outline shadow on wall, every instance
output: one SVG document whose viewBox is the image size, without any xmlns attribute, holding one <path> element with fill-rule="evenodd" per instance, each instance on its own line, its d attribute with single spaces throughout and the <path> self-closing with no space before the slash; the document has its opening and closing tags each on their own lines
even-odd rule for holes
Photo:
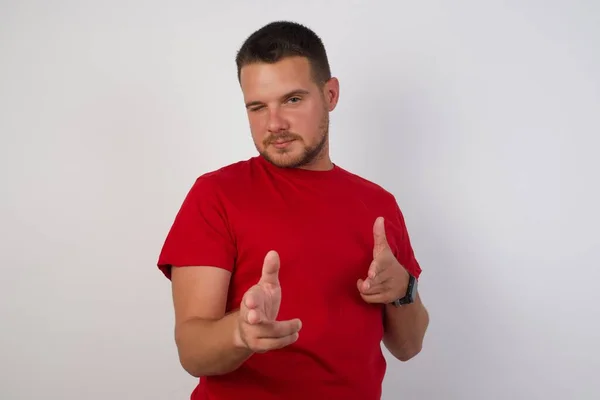
<svg viewBox="0 0 600 400">
<path fill-rule="evenodd" d="M 441 104 L 432 91 L 415 83 L 401 87 L 388 84 L 395 78 L 381 77 L 387 85 L 370 85 L 363 97 L 383 99 L 371 110 L 373 135 L 371 152 L 378 156 L 373 171 L 376 181 L 395 195 L 404 215 L 416 255 L 423 268 L 422 282 L 420 286 L 423 299 L 430 313 L 431 321 L 422 352 L 409 368 L 395 364 L 390 364 L 390 373 L 402 367 L 401 379 L 389 378 L 383 386 L 386 393 L 416 393 L 427 398 L 464 399 L 465 390 L 462 384 L 456 382 L 456 374 L 464 374 L 465 382 L 469 381 L 472 374 L 479 375 L 486 371 L 477 371 L 478 358 L 488 345 L 481 334 L 486 328 L 479 316 L 482 304 L 476 299 L 484 299 L 486 293 L 478 293 L 477 277 L 469 272 L 469 267 L 483 262 L 480 254 L 471 251 L 478 239 L 470 237 L 469 228 L 459 217 L 460 211 L 452 212 L 451 199 L 456 189 L 446 183 L 461 179 L 452 176 L 453 166 L 447 164 L 451 159 L 453 134 L 448 116 L 449 105 Z M 381 87 L 385 92 L 371 93 Z M 455 372 L 458 365 L 462 372 Z"/>
</svg>

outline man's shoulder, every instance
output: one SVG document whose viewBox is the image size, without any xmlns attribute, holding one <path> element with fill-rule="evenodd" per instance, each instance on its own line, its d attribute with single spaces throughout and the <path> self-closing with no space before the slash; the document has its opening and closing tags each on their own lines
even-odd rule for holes
<svg viewBox="0 0 600 400">
<path fill-rule="evenodd" d="M 382 185 L 362 176 L 343 168 L 339 167 L 345 179 L 352 185 L 357 189 L 365 193 L 381 196 L 383 198 L 390 199 L 394 199 L 394 195 Z"/>
<path fill-rule="evenodd" d="M 246 177 L 251 177 L 251 170 L 255 161 L 254 157 L 249 159 L 242 160 L 225 165 L 218 168 L 210 170 L 199 175 L 196 179 L 196 184 L 205 185 L 209 185 L 226 186 L 234 183 L 238 184 Z"/>
</svg>

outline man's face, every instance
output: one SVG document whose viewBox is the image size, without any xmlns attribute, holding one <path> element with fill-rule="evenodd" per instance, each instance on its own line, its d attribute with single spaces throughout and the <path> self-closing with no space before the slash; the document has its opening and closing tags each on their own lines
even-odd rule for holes
<svg viewBox="0 0 600 400">
<path fill-rule="evenodd" d="M 337 99 L 337 80 L 332 79 L 322 89 L 313 81 L 309 61 L 302 57 L 290 57 L 273 64 L 263 63 L 256 63 L 244 66 L 241 71 L 241 85 L 247 110 L 253 141 L 259 153 L 274 165 L 287 168 L 318 168 L 319 162 L 323 160 L 328 161 L 328 141 L 329 113 L 335 106 Z"/>
</svg>

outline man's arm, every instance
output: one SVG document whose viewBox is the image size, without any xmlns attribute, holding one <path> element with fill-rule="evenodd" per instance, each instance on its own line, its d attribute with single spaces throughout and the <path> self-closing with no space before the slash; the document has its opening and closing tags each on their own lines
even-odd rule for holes
<svg viewBox="0 0 600 400">
<path fill-rule="evenodd" d="M 402 361 L 407 361 L 417 355 L 421 350 L 425 333 L 429 324 L 429 316 L 427 311 L 421 300 L 418 291 L 414 303 L 396 307 L 390 304 L 385 304 L 384 319 L 384 332 L 383 343 L 393 356 Z"/>
<path fill-rule="evenodd" d="M 228 289 L 231 273 L 223 269 L 214 267 L 173 267 L 171 272 L 172 288 L 175 316 L 175 339 L 181 364 L 188 373 L 195 377 L 226 374 L 235 370 L 251 356 L 252 352 L 243 346 L 237 336 L 238 312 L 225 314 Z"/>
</svg>

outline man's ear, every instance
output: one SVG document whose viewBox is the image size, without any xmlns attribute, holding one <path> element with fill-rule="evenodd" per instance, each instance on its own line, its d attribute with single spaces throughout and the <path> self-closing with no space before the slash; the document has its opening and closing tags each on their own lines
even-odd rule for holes
<svg viewBox="0 0 600 400">
<path fill-rule="evenodd" d="M 327 104 L 328 111 L 333 111 L 336 107 L 339 100 L 339 96 L 340 88 L 339 81 L 336 77 L 331 77 L 325 84 L 323 90 L 324 97 Z"/>
</svg>

